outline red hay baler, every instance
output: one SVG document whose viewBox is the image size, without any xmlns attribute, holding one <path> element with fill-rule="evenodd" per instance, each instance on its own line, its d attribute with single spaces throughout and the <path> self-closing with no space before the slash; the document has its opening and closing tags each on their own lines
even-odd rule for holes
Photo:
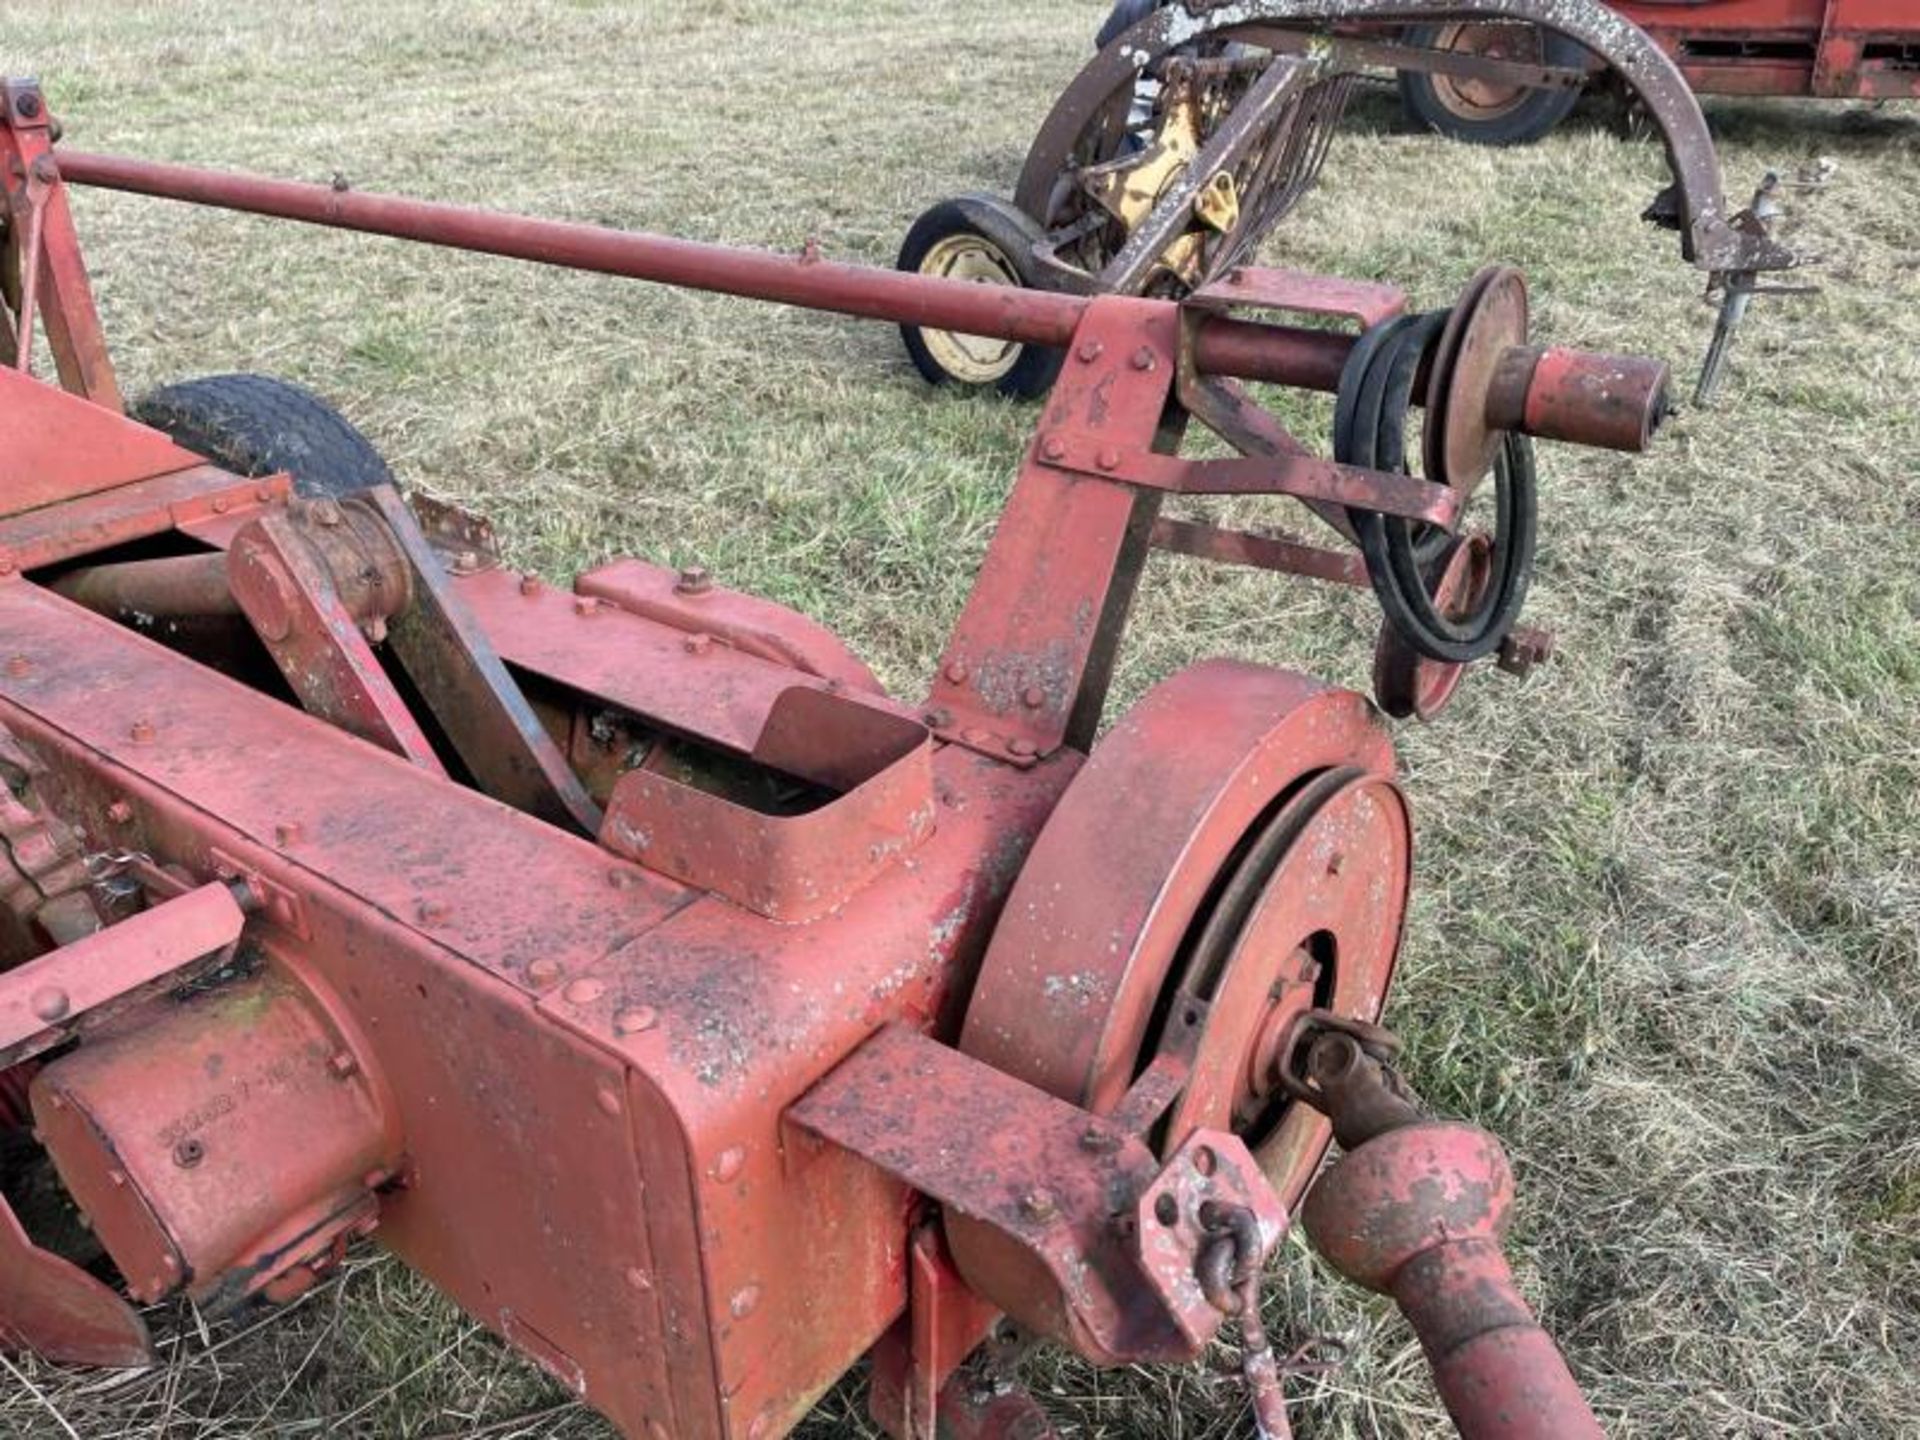
<svg viewBox="0 0 1920 1440">
<path fill-rule="evenodd" d="M 1463 1434 L 1560 1440 L 1599 1433 L 1562 1359 L 1516 1293 L 1499 1245 L 1513 1194 L 1493 1138 L 1426 1115 L 1393 1073 L 1398 1042 L 1378 1024 L 1402 941 L 1413 841 L 1386 720 L 1362 695 L 1224 658 L 1176 673 L 1107 727 L 1108 679 L 1152 547 L 1364 587 L 1391 598 L 1377 666 L 1383 703 L 1430 715 L 1474 660 L 1524 668 L 1545 642 L 1519 627 L 1536 506 L 1530 436 L 1640 450 L 1666 410 L 1663 366 L 1531 343 L 1521 278 L 1492 268 L 1449 310 L 1413 317 L 1393 287 L 1245 268 L 1183 301 L 1023 291 L 56 149 L 43 92 L 22 80 L 0 91 L 6 234 L 0 406 L 0 1123 L 31 1134 L 93 1239 L 66 1249 L 0 1206 L 0 1338 L 59 1362 L 131 1367 L 152 1358 L 141 1305 L 186 1295 L 211 1316 L 297 1297 L 371 1236 L 631 1436 L 774 1440 L 869 1355 L 875 1415 L 896 1436 L 1046 1434 L 1004 1363 L 1030 1343 L 1059 1343 L 1102 1365 L 1189 1362 L 1236 1316 L 1263 1434 L 1285 1433 L 1280 1373 L 1257 1309 L 1261 1264 L 1296 1220 L 1339 1271 L 1393 1296 L 1416 1328 Z M 361 436 L 307 392 L 254 377 L 173 386 L 126 414 L 66 200 L 82 183 L 1061 350 L 1066 357 L 971 595 L 925 696 L 897 698 L 816 622 L 688 571 L 617 559 L 560 586 L 505 568 L 484 520 L 397 490 Z M 1188 494 L 1287 495 L 1326 521 L 1338 544 L 1314 545 L 1163 518 L 1163 502 Z M 1240 386 L 1248 378 L 1338 393 L 1352 460 L 1320 459 Z M 1483 483 L 1501 496 L 1493 534 L 1461 534 L 1462 507 Z M 1228 459 L 1181 454 L 1190 420 L 1233 442 Z"/>
</svg>

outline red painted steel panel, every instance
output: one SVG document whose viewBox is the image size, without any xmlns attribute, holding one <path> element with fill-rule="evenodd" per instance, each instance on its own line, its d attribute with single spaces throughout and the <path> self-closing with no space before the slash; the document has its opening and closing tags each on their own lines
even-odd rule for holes
<svg viewBox="0 0 1920 1440">
<path fill-rule="evenodd" d="M 61 501 L 200 466 L 203 459 L 174 445 L 167 437 L 101 406 L 12 369 L 0 365 L 0 516 L 15 515 Z"/>
<path fill-rule="evenodd" d="M 953 981 L 972 964 L 1030 840 L 1078 757 L 1017 771 L 948 746 L 934 756 L 939 827 L 904 866 L 819 923 L 781 926 L 682 891 L 577 839 L 424 773 L 20 580 L 0 582 L 0 625 L 31 662 L 26 676 L 0 676 L 0 720 L 55 770 L 49 786 L 86 829 L 210 869 L 214 849 L 296 897 L 297 931 L 274 929 L 350 1007 L 395 1095 L 407 1148 L 404 1188 L 383 1196 L 379 1235 L 409 1262 L 633 1433 L 701 1437 L 778 1435 L 888 1327 L 904 1308 L 904 1194 L 850 1155 L 792 1144 L 779 1113 L 881 1023 L 955 1026 Z M 105 815 L 115 801 L 131 812 L 117 827 Z"/>
</svg>

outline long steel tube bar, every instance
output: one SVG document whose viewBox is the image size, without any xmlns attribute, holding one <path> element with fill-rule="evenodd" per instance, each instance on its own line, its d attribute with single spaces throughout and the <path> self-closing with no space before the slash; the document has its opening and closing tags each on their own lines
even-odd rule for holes
<svg viewBox="0 0 1920 1440">
<path fill-rule="evenodd" d="M 61 149 L 57 163 L 65 181 L 576 269 L 1052 348 L 1067 346 L 1092 300 L 1085 296 L 964 282 L 800 255 L 788 255 L 166 163 Z M 1335 392 L 1354 337 L 1332 332 L 1210 316 L 1202 320 L 1195 339 L 1194 362 L 1202 373 Z M 1557 427 L 1531 433 L 1614 448 L 1643 449 L 1664 396 L 1664 367 L 1633 359 L 1625 372 L 1619 358 L 1563 351 L 1607 400 L 1593 414 L 1556 412 Z M 1619 443 L 1621 407 L 1644 417 L 1637 444 Z"/>
<path fill-rule="evenodd" d="M 1090 301 L 1084 296 L 974 284 L 878 268 L 382 195 L 61 148 L 57 157 L 62 178 L 75 183 L 700 290 L 771 300 L 795 306 L 1057 348 L 1068 345 Z M 1196 359 L 1205 372 L 1333 391 L 1352 339 L 1333 333 L 1215 319 L 1202 332 Z"/>
</svg>

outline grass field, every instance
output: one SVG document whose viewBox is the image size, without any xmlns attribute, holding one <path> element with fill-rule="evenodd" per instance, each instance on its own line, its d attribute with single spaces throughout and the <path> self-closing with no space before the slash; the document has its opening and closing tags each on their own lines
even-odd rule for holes
<svg viewBox="0 0 1920 1440">
<path fill-rule="evenodd" d="M 1532 616 L 1559 632 L 1564 657 L 1525 683 L 1480 675 L 1442 723 L 1400 737 L 1421 831 L 1420 882 L 1394 1016 L 1428 1098 L 1501 1133 L 1521 1173 L 1518 1268 L 1615 1437 L 1920 1436 L 1920 207 L 1920 109 L 1709 102 L 1736 187 L 1830 156 L 1832 182 L 1791 196 L 1793 240 L 1826 257 L 1818 298 L 1757 305 L 1723 407 L 1682 416 L 1647 460 L 1546 449 L 1543 555 Z M 1034 412 L 927 391 L 886 329 L 130 199 L 84 194 L 78 208 L 110 336 L 130 390 L 215 370 L 273 370 L 322 390 L 373 435 L 408 482 L 494 513 L 518 562 L 557 576 L 617 552 L 692 562 L 829 620 L 901 691 L 922 685 L 988 536 Z M 683 234 L 885 262 L 921 206 L 964 188 L 1008 189 L 1033 128 L 1085 52 L 1097 5 L 736 0 L 545 3 L 0 0 L 0 65 L 43 75 L 76 144 Z M 1531 276 L 1538 331 L 1559 342 L 1658 353 L 1690 376 L 1712 324 L 1672 239 L 1636 223 L 1664 170 L 1656 147 L 1619 141 L 1597 105 L 1537 149 L 1489 154 L 1399 132 L 1384 98 L 1367 98 L 1271 259 L 1406 284 L 1420 304 L 1444 304 L 1485 260 L 1518 262 Z M 275 1324 L 204 1327 L 186 1312 L 156 1314 L 167 1363 L 144 1375 L 69 1374 L 13 1357 L 0 1372 L 0 1433 L 30 1437 L 607 1436 L 609 1431 L 399 1268 L 369 1253 Z M 1191 659 L 1226 652 L 1365 684 L 1376 617 L 1369 598 L 1157 560 L 1125 655 L 1121 701 Z M 1302 1437 L 1417 1436 L 1445 1427 L 1418 1351 L 1401 1322 L 1288 1247 L 1270 1285 L 1277 1338 L 1344 1337 L 1355 1358 L 1327 1381 L 1296 1385 Z M 1236 1386 L 1202 1371 L 1102 1374 L 1056 1362 L 1034 1372 L 1070 1435 L 1202 1438 L 1250 1434 Z M 806 1425 L 807 1437 L 867 1434 L 851 1382 Z M 1324 406 L 1286 401 L 1300 426 L 1324 434 Z"/>
</svg>

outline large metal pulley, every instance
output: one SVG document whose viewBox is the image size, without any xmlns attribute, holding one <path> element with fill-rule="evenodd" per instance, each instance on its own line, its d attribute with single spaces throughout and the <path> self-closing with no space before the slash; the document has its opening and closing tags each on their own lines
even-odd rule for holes
<svg viewBox="0 0 1920 1440">
<path fill-rule="evenodd" d="M 1138 1121 L 1156 1152 L 1169 1157 L 1200 1129 L 1227 1131 L 1243 1138 L 1283 1203 L 1294 1204 L 1315 1171 L 1329 1137 L 1323 1119 L 1282 1092 L 1275 1065 L 1297 1018 L 1318 1007 L 1370 1021 L 1382 1008 L 1399 946 L 1410 878 L 1411 817 L 1394 779 L 1392 751 L 1376 716 L 1360 696 L 1282 672 L 1217 662 L 1185 671 L 1156 689 L 1105 738 L 1051 817 L 1011 895 L 975 988 L 960 1046 L 977 1058 L 1096 1113 Z"/>
</svg>

